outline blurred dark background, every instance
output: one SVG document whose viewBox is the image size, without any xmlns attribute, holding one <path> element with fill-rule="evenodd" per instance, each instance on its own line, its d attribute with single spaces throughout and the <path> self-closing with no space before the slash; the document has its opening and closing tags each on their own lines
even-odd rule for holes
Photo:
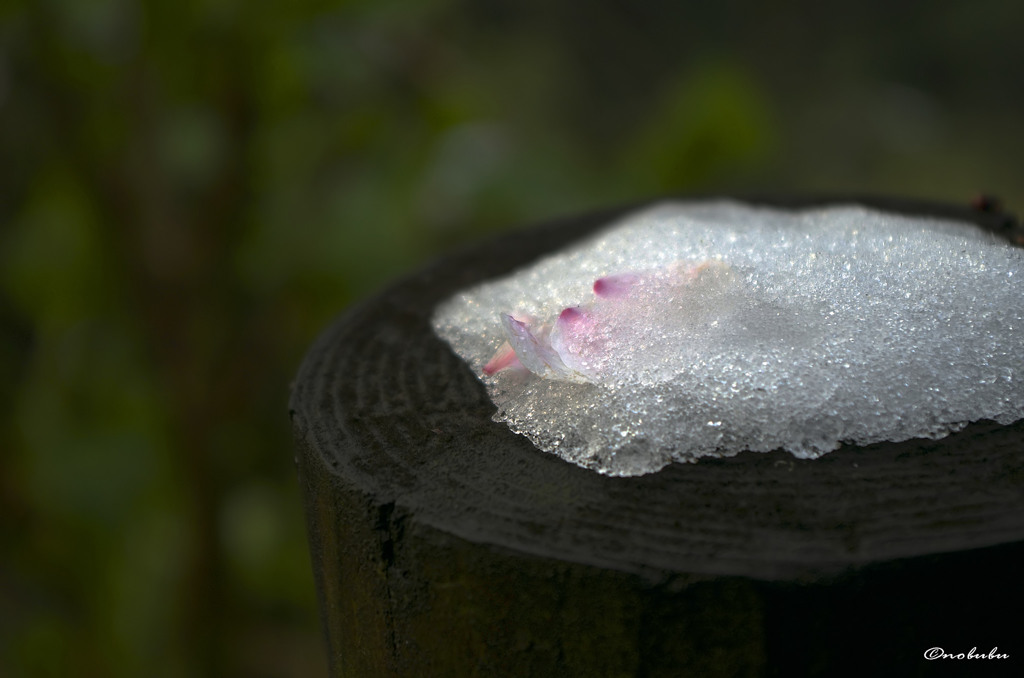
<svg viewBox="0 0 1024 678">
<path fill-rule="evenodd" d="M 287 386 L 311 340 L 347 304 L 458 242 L 542 218 L 671 192 L 873 192 L 967 203 L 981 191 L 999 195 L 1010 208 L 1024 206 L 1024 60 L 1020 51 L 1024 4 L 1000 1 L 909 3 L 869 1 L 667 3 L 482 0 L 247 2 L 243 0 L 6 0 L 0 7 L 0 676 L 324 676 L 326 671 L 288 429 Z"/>
</svg>

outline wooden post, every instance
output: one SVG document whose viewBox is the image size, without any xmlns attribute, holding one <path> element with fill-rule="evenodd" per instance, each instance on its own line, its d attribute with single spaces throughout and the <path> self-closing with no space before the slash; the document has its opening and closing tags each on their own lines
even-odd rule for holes
<svg viewBox="0 0 1024 678">
<path fill-rule="evenodd" d="M 291 414 L 332 676 L 702 676 L 921 675 L 968 660 L 925 660 L 924 651 L 937 646 L 949 653 L 1009 653 L 1009 659 L 970 659 L 979 675 L 1024 662 L 1019 621 L 1024 595 L 1019 569 L 1024 558 L 1024 426 L 978 422 L 944 439 L 845 447 L 816 461 L 800 461 L 783 452 L 704 460 L 636 478 L 608 478 L 561 461 L 490 419 L 495 408 L 470 370 L 433 334 L 428 321 L 435 305 L 460 288 L 509 272 L 598 228 L 629 209 L 624 208 L 512 233 L 445 258 L 346 312 L 311 348 L 297 376 L 291 400 Z M 855 202 L 909 214 L 952 216 L 1010 235 L 1014 224 L 1002 216 L 965 208 L 894 200 L 860 199 Z M 842 200 L 761 200 L 762 205 L 809 206 Z"/>
</svg>

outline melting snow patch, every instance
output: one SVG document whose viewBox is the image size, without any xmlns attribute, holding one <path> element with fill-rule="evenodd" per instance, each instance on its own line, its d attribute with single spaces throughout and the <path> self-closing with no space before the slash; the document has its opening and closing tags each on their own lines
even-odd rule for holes
<svg viewBox="0 0 1024 678">
<path fill-rule="evenodd" d="M 1021 251 L 972 225 L 930 218 L 912 218 L 850 206 L 791 211 L 718 202 L 660 204 L 624 218 L 600 233 L 509 276 L 461 292 L 435 309 L 434 330 L 479 374 L 498 410 L 495 417 L 542 449 L 603 474 L 626 476 L 654 472 L 671 462 L 784 448 L 800 459 L 817 457 L 848 441 L 856 444 L 944 436 L 973 420 L 990 419 L 1006 424 L 1024 417 L 1024 277 Z"/>
</svg>

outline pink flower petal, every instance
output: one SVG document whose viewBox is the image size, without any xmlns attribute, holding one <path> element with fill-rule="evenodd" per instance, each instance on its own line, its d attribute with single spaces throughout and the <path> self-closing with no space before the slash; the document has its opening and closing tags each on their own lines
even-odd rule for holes
<svg viewBox="0 0 1024 678">
<path fill-rule="evenodd" d="M 558 334 L 564 337 L 571 336 L 585 336 L 589 334 L 594 330 L 595 324 L 595 319 L 591 311 L 578 307 L 567 307 L 560 314 L 552 334 Z"/>
<path fill-rule="evenodd" d="M 501 371 L 508 369 L 523 368 L 523 366 L 511 345 L 506 341 L 497 351 L 487 364 L 483 368 L 485 375 L 492 376 Z"/>
<path fill-rule="evenodd" d="M 638 274 L 632 273 L 623 273 L 614 275 L 606 276 L 595 281 L 593 287 L 594 293 L 599 297 L 613 299 L 626 297 L 634 286 L 641 282 L 641 278 Z"/>
<path fill-rule="evenodd" d="M 507 314 L 502 316 L 502 322 L 509 343 L 515 352 L 521 364 L 535 374 L 553 376 L 567 376 L 572 372 L 564 364 L 557 353 L 550 345 L 546 331 L 540 331 L 538 336 L 524 323 Z"/>
<path fill-rule="evenodd" d="M 609 365 L 620 359 L 616 352 L 622 352 L 622 359 L 627 359 L 630 347 L 644 343 L 648 339 L 637 332 L 639 320 L 648 315 L 687 313 L 695 323 L 701 322 L 702 306 L 687 303 L 689 299 L 699 300 L 701 294 L 712 288 L 731 283 L 731 268 L 720 262 L 706 260 L 701 262 L 679 261 L 657 270 L 619 273 L 597 279 L 592 287 L 596 297 L 585 304 L 564 308 L 553 323 L 545 323 L 525 316 L 521 319 L 505 314 L 501 319 L 507 341 L 484 367 L 484 374 L 492 375 L 505 369 L 520 367 L 545 378 L 583 382 L 598 380 Z"/>
</svg>

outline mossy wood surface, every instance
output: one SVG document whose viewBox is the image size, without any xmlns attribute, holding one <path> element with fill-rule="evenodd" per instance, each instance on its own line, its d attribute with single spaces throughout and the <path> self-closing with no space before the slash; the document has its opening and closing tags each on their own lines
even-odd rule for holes
<svg viewBox="0 0 1024 678">
<path fill-rule="evenodd" d="M 294 383 L 291 412 L 332 674 L 338 676 L 591 676 L 924 675 L 943 666 L 922 659 L 927 648 L 1010 652 L 1011 660 L 989 660 L 985 672 L 1019 664 L 1020 626 L 1002 620 L 1018 616 L 1024 596 L 1019 573 L 1024 553 L 1024 426 L 978 422 L 944 439 L 845 447 L 816 461 L 800 461 L 783 452 L 710 459 L 635 478 L 608 478 L 563 462 L 490 419 L 494 408 L 474 374 L 433 334 L 428 321 L 435 305 L 459 289 L 511 271 L 602 226 L 634 206 L 560 221 L 489 240 L 443 259 L 346 312 L 311 348 Z M 1012 239 L 1019 233 L 1007 217 L 960 207 L 878 199 L 751 200 L 794 207 L 853 201 L 908 214 L 933 214 L 970 220 Z"/>
</svg>

